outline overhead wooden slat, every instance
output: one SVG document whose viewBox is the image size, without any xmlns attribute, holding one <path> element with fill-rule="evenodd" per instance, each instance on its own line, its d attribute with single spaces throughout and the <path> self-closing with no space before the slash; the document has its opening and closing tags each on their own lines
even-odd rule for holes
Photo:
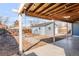
<svg viewBox="0 0 79 59">
<path fill-rule="evenodd" d="M 56 3 L 50 3 L 50 4 L 39 12 L 39 14 L 46 10 L 47 9 L 55 4 Z"/>
<path fill-rule="evenodd" d="M 31 4 L 28 3 L 24 5 L 24 8 L 27 9 L 27 7 Z"/>
<path fill-rule="evenodd" d="M 45 13 L 45 15 L 48 15 L 52 13 L 57 11 L 62 8 L 66 6 L 65 5 L 66 5 L 68 4 L 64 4 L 64 5 L 60 6 L 53 10 L 49 12 Z"/>
<path fill-rule="evenodd" d="M 45 3 L 45 4 L 36 10 L 35 13 L 38 13 L 49 5 L 49 3 Z"/>
<path fill-rule="evenodd" d="M 40 15 L 30 12 L 25 14 L 29 16 L 37 17 L 50 20 L 54 19 L 55 20 L 59 20 L 59 18 L 54 16 L 55 17 L 49 17 L 44 15 Z M 69 22 L 71 23 L 71 21 L 65 20 L 60 18 L 60 21 Z"/>
<path fill-rule="evenodd" d="M 79 9 L 76 9 L 76 10 L 69 12 L 68 12 L 61 14 L 58 15 L 69 15 L 70 16 L 78 14 L 79 10 Z"/>
<path fill-rule="evenodd" d="M 70 17 L 73 19 L 79 18 L 79 13 L 75 13 L 77 14 L 74 14 Z"/>
<path fill-rule="evenodd" d="M 73 21 L 73 23 L 79 21 L 79 18 L 75 18 Z"/>
<path fill-rule="evenodd" d="M 65 14 L 67 16 L 68 14 L 71 18 L 68 20 L 73 21 L 77 21 L 75 19 L 79 18 L 78 15 L 79 17 L 79 13 L 78 13 L 75 11 L 73 11 L 73 12 Z"/>
<path fill-rule="evenodd" d="M 61 15 L 57 14 L 52 16 L 51 17 L 51 18 L 55 17 L 53 18 L 58 19 L 63 21 L 67 21 L 71 22 L 73 21 L 69 19 L 67 20 L 63 17 L 67 15 Z"/>
<path fill-rule="evenodd" d="M 26 9 L 28 8 L 30 4 L 28 3 L 26 3 L 23 8 L 22 7 L 21 13 L 24 13 L 24 10 L 28 10 Z"/>
<path fill-rule="evenodd" d="M 71 12 L 72 9 L 73 11 L 78 9 L 79 11 L 79 4 L 78 6 L 71 8 L 68 9 L 60 13 L 61 14 L 65 13 L 69 11 Z"/>
<path fill-rule="evenodd" d="M 31 16 L 42 18 L 51 20 L 51 18 L 43 15 L 38 16 L 40 15 L 30 12 L 28 13 L 26 13 L 26 15 Z"/>
<path fill-rule="evenodd" d="M 57 21 L 57 19 L 61 21 L 69 22 L 72 23 L 73 21 L 69 18 L 68 20 L 63 17 L 65 16 L 59 15 L 55 15 L 50 18 L 52 18 L 56 19 Z"/>
<path fill-rule="evenodd" d="M 79 10 L 76 10 L 70 13 L 60 14 L 56 14 L 51 16 L 52 18 L 55 17 L 59 19 L 64 19 L 64 16 L 70 16 L 71 18 L 67 21 L 71 21 L 72 22 L 74 18 L 77 18 L 78 17 L 78 13 L 77 13 Z M 77 15 L 77 16 L 76 17 L 76 15 Z"/>
<path fill-rule="evenodd" d="M 34 3 L 29 9 L 28 11 L 33 11 L 41 4 L 39 3 Z"/>
<path fill-rule="evenodd" d="M 65 10 L 70 8 L 79 4 L 74 4 L 74 5 L 70 6 L 68 8 L 65 9 L 62 9 L 59 11 L 58 12 L 62 13 L 63 12 L 63 10 Z M 72 14 L 69 13 L 69 14 L 65 14 L 67 16 L 68 15 L 68 16 L 72 16 Z M 73 14 L 76 14 L 73 12 Z M 51 15 L 52 16 L 56 14 Z M 62 14 L 62 17 L 64 14 Z M 62 11 L 62 12 L 59 12 Z M 56 12 L 57 13 L 57 12 Z M 59 14 L 60 15 L 60 14 Z M 49 15 L 50 16 L 50 15 Z M 71 20 L 72 21 L 72 20 Z"/>
<path fill-rule="evenodd" d="M 75 9 L 71 12 L 63 13 L 64 14 L 61 13 L 52 15 L 52 16 L 50 14 L 51 18 L 53 16 L 55 16 L 59 15 L 58 18 L 61 14 L 61 16 L 71 16 L 78 14 L 79 10 L 79 9 Z M 75 8 L 79 8 L 79 7 L 75 7 Z M 75 17 L 76 17 L 77 16 L 75 16 Z"/>
<path fill-rule="evenodd" d="M 64 5 L 63 8 L 60 9 L 56 11 L 54 10 L 49 14 L 47 15 L 53 15 L 61 12 L 62 10 L 62 12 L 67 9 L 73 7 L 72 5 L 71 7 L 69 3 L 68 3 Z M 67 8 L 65 7 L 68 6 Z M 75 4 L 74 6 L 76 6 Z M 60 7 L 62 7 L 61 5 Z"/>
<path fill-rule="evenodd" d="M 56 14 L 56 15 L 51 16 L 53 18 L 53 16 L 58 18 L 58 19 L 64 19 L 64 16 L 70 16 L 70 19 L 67 20 L 73 22 L 75 18 L 76 19 L 76 18 L 79 18 L 78 16 L 79 16 L 79 13 L 76 12 L 76 11 L 74 11 L 70 13 L 65 13 L 65 14 Z M 78 10 L 77 10 L 78 11 Z"/>
<path fill-rule="evenodd" d="M 40 15 L 45 13 L 51 10 L 52 9 L 53 9 L 59 5 L 61 4 L 59 3 L 57 3 L 53 5 L 42 12 L 41 11 Z"/>
<path fill-rule="evenodd" d="M 64 15 L 68 16 L 66 15 L 72 16 L 79 17 L 74 15 L 78 15 L 79 13 L 78 14 L 79 11 L 79 7 L 74 7 L 77 8 L 78 8 L 78 9 L 73 9 L 75 10 L 71 9 L 74 11 L 63 13 L 64 14 L 60 13 L 58 14 L 63 16 Z"/>
<path fill-rule="evenodd" d="M 25 13 L 28 13 L 25 15 L 33 16 L 34 17 L 45 18 L 43 19 L 53 20 L 51 19 L 57 20 L 69 22 L 73 22 L 78 21 L 75 19 L 79 19 L 79 3 L 72 3 L 74 4 L 70 3 L 28 3 L 27 5 L 27 2 L 25 6 L 24 4 Z M 64 16 L 71 16 L 68 20 L 64 19 Z"/>
<path fill-rule="evenodd" d="M 61 10 L 54 13 L 55 14 L 59 13 L 64 11 L 77 5 L 79 4 L 74 4 L 66 8 L 62 9 Z"/>
<path fill-rule="evenodd" d="M 26 11 L 30 10 L 29 9 L 33 4 L 34 3 L 29 3 L 29 4 L 24 7 L 26 7 Z"/>
</svg>

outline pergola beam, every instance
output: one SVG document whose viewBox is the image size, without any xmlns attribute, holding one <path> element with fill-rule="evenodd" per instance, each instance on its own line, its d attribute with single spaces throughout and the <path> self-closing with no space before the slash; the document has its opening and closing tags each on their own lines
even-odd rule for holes
<svg viewBox="0 0 79 59">
<path fill-rule="evenodd" d="M 79 4 L 74 4 L 68 7 L 64 6 L 65 8 L 60 10 L 60 11 L 55 12 L 54 14 L 61 13 L 64 11 L 69 9 Z"/>
<path fill-rule="evenodd" d="M 29 9 L 28 11 L 33 11 L 41 4 L 39 3 L 34 3 Z"/>
<path fill-rule="evenodd" d="M 18 11 L 19 15 L 20 14 L 23 12 L 25 3 L 22 3 L 19 8 Z"/>
<path fill-rule="evenodd" d="M 58 14 L 63 14 L 71 10 L 79 10 L 79 6 L 77 6 L 73 8 L 70 8 Z"/>
<path fill-rule="evenodd" d="M 60 3 L 57 3 L 53 5 L 42 12 L 41 11 L 40 15 L 45 13 L 51 10 L 60 5 Z"/>
<path fill-rule="evenodd" d="M 38 13 L 48 6 L 49 4 L 50 3 L 47 3 L 43 4 L 40 8 L 39 6 L 38 10 L 37 10 L 33 13 Z"/>
<path fill-rule="evenodd" d="M 72 3 L 74 4 L 68 3 L 26 3 L 22 6 L 22 10 L 20 7 L 21 11 L 20 9 L 21 14 L 23 11 L 24 15 L 25 13 L 29 13 L 27 14 L 26 15 L 37 17 L 46 19 L 51 20 L 53 19 L 63 21 L 72 23 L 73 22 L 78 20 L 75 20 L 79 18 L 78 16 L 79 14 L 76 12 L 79 11 L 79 6 L 78 8 L 79 4 L 77 3 Z M 66 20 L 62 17 L 64 16 L 70 16 L 72 17 L 68 20 Z M 67 12 L 71 10 L 72 12 Z M 73 10 L 74 11 L 72 11 L 72 10 Z M 31 14 L 32 14 L 33 15 L 31 15 Z"/>
<path fill-rule="evenodd" d="M 60 19 L 58 19 L 55 17 L 54 16 L 52 17 L 47 16 L 43 15 L 39 15 L 35 13 L 30 12 L 28 13 L 26 12 L 25 14 L 29 16 L 36 17 L 37 17 L 50 20 L 55 19 L 53 20 L 58 20 Z M 59 20 L 61 21 L 73 23 L 70 21 L 61 19 Z"/>
<path fill-rule="evenodd" d="M 60 9 L 66 7 L 64 6 L 68 4 L 64 4 L 64 5 L 58 7 L 53 10 L 46 13 L 44 14 L 47 15 L 48 15 L 59 10 Z"/>
</svg>

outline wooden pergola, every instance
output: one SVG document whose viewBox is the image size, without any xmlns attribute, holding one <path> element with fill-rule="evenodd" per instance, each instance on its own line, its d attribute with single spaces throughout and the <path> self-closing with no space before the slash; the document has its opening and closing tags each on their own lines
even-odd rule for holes
<svg viewBox="0 0 79 59">
<path fill-rule="evenodd" d="M 78 21 L 79 17 L 78 18 L 79 14 L 79 3 L 26 3 L 22 6 L 24 7 L 21 7 L 21 10 L 20 8 L 19 13 L 25 13 L 25 15 L 32 16 L 36 17 L 43 18 L 50 20 L 55 19 L 53 20 L 57 20 L 69 22 L 73 22 Z M 69 20 L 64 19 L 64 16 L 70 16 Z"/>
<path fill-rule="evenodd" d="M 22 33 L 22 14 L 24 14 L 28 16 L 36 17 L 45 19 L 50 20 L 57 20 L 71 23 L 78 21 L 79 21 L 79 3 L 24 3 L 23 5 L 22 3 L 18 11 L 19 15 L 19 27 L 20 25 L 19 30 L 19 37 L 20 35 L 19 42 L 19 50 L 22 54 L 22 35 L 21 37 Z M 55 33 L 54 33 L 53 41 L 55 41 Z M 55 25 L 53 27 L 55 28 Z M 53 31 L 55 32 L 55 29 Z M 68 25 L 67 26 L 68 28 Z"/>
</svg>

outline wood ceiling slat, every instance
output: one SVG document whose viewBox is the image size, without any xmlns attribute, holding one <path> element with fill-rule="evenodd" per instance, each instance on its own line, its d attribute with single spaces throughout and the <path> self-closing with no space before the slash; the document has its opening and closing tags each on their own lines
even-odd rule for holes
<svg viewBox="0 0 79 59">
<path fill-rule="evenodd" d="M 38 13 L 49 5 L 49 3 L 46 3 L 43 5 L 34 12 L 37 13 Z"/>
<path fill-rule="evenodd" d="M 72 23 L 73 22 L 69 21 L 56 17 L 49 17 L 44 15 L 40 15 L 30 12 L 28 13 L 26 13 L 26 15 L 34 17 L 37 17 L 50 20 L 55 19 L 53 20 L 58 20 L 66 22 L 68 22 Z"/>
<path fill-rule="evenodd" d="M 41 4 L 39 3 L 34 3 L 29 9 L 28 11 L 33 11 Z"/>
<path fill-rule="evenodd" d="M 39 12 L 39 16 L 40 14 L 41 13 L 50 7 L 56 3 L 50 3 L 50 4 Z"/>
<path fill-rule="evenodd" d="M 45 13 L 58 6 L 59 5 L 61 4 L 59 3 L 57 3 L 48 8 L 44 11 L 40 13 L 40 15 Z"/>
<path fill-rule="evenodd" d="M 79 13 L 78 12 L 79 10 L 76 10 L 72 12 L 67 14 L 67 15 L 71 16 L 70 20 L 73 21 L 77 21 L 74 19 L 79 18 Z"/>
<path fill-rule="evenodd" d="M 58 15 L 67 15 L 65 16 L 69 15 L 70 16 L 78 14 L 79 10 L 79 9 L 75 9 L 77 10 L 73 10 L 73 11 L 61 14 Z"/>
<path fill-rule="evenodd" d="M 66 9 L 65 7 L 67 6 L 65 5 L 69 6 L 71 4 L 68 3 L 62 6 L 60 6 L 60 9 L 56 10 L 57 11 L 53 10 L 49 15 L 48 13 L 49 17 L 51 14 L 51 16 L 58 13 L 58 12 L 62 11 Z M 63 8 L 61 8 L 61 7 L 62 7 Z"/>
<path fill-rule="evenodd" d="M 27 12 L 29 9 L 33 4 L 34 3 L 29 3 L 26 9 Z"/>
<path fill-rule="evenodd" d="M 79 17 L 78 17 L 79 13 L 77 13 L 79 10 L 76 10 L 70 13 L 60 14 L 58 14 L 52 15 L 51 17 L 55 16 L 56 17 L 59 19 L 62 18 L 60 19 L 64 19 L 64 16 L 69 16 L 72 17 L 68 20 L 72 22 L 73 21 L 75 21 L 73 19 L 77 18 L 79 18 Z"/>
<path fill-rule="evenodd" d="M 64 13 L 62 14 L 63 13 L 53 14 L 55 15 L 59 15 L 66 16 L 71 16 L 77 14 L 78 14 L 79 10 L 79 9 L 79 7 L 77 7 L 73 8 L 74 10 L 71 12 Z M 78 8 L 77 10 L 76 8 L 77 8 Z M 72 10 L 73 9 L 71 9 L 71 10 Z M 53 16 L 53 15 L 52 15 L 52 16 Z"/>
<path fill-rule="evenodd" d="M 66 4 L 63 5 L 58 7 L 53 10 L 46 13 L 44 14 L 47 15 L 48 15 L 52 13 L 57 11 L 62 8 L 66 6 L 64 5 L 68 5 Z"/>
<path fill-rule="evenodd" d="M 53 19 L 62 21 L 71 22 L 78 21 L 75 19 L 79 19 L 79 13 L 76 12 L 79 12 L 79 4 L 75 4 L 77 3 L 73 4 L 68 3 L 64 4 L 58 3 L 52 5 L 52 3 L 28 3 L 30 4 L 26 4 L 24 8 L 26 11 L 24 12 L 28 13 L 26 15 L 37 17 L 51 20 Z M 72 17 L 68 20 L 64 19 L 63 15 L 64 16 L 70 16 Z M 50 4 L 51 4 L 51 5 L 50 6 Z M 66 8 L 66 6 L 67 6 L 67 7 Z"/>
<path fill-rule="evenodd" d="M 26 3 L 23 8 L 22 14 L 23 13 L 24 13 L 25 10 L 27 10 L 28 6 L 31 4 L 27 3 Z"/>
<path fill-rule="evenodd" d="M 37 17 L 41 18 L 48 19 L 50 20 L 51 18 L 43 15 L 39 15 L 32 12 L 28 12 L 30 13 L 26 13 L 26 15 Z"/>
<path fill-rule="evenodd" d="M 79 4 L 74 4 L 66 8 L 62 9 L 61 10 L 54 13 L 55 14 L 59 13 L 64 11 L 77 5 Z"/>
<path fill-rule="evenodd" d="M 44 3 L 40 3 L 40 5 L 32 12 L 34 12 L 39 9 L 43 4 L 44 6 Z"/>
<path fill-rule="evenodd" d="M 75 13 L 77 14 L 73 14 L 71 17 L 72 19 L 79 18 L 79 13 Z"/>
<path fill-rule="evenodd" d="M 79 18 L 75 18 L 74 20 L 73 18 L 73 22 L 75 22 L 79 21 Z"/>
<path fill-rule="evenodd" d="M 27 9 L 27 7 L 31 4 L 28 3 L 24 5 L 24 8 Z"/>
<path fill-rule="evenodd" d="M 65 14 L 61 14 L 62 16 L 73 16 L 74 14 L 76 14 L 77 11 L 79 11 L 79 10 L 75 10 L 72 12 L 67 14 L 66 12 Z M 79 8 L 79 7 L 77 7 L 73 9 Z M 51 16 L 56 15 L 56 14 L 51 15 Z M 73 5 L 76 6 L 77 4 Z M 60 15 L 60 13 L 57 14 Z M 73 7 L 72 7 L 73 8 Z M 49 16 L 50 16 L 50 15 Z M 58 16 L 59 17 L 59 16 Z M 72 21 L 72 20 L 71 21 Z"/>
<path fill-rule="evenodd" d="M 75 7 L 73 7 L 64 11 L 59 14 L 62 14 L 67 13 L 68 11 L 72 12 L 69 10 L 73 10 L 73 12 L 76 8 L 76 10 L 79 9 L 79 5 Z"/>
<path fill-rule="evenodd" d="M 58 15 L 66 16 L 70 16 L 71 17 L 70 20 L 73 21 L 75 20 L 73 19 L 79 18 L 78 15 L 79 17 L 79 12 L 78 14 L 79 10 L 79 7 L 72 8 L 75 9 L 71 12 L 69 12 L 64 14 L 60 14 Z"/>
</svg>

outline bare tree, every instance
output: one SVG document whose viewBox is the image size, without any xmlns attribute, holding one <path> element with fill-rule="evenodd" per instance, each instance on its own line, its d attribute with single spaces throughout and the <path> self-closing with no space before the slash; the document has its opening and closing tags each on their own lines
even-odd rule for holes
<svg viewBox="0 0 79 59">
<path fill-rule="evenodd" d="M 9 17 L 5 16 L 0 16 L 0 23 L 2 23 L 6 25 L 8 21 Z"/>
</svg>

